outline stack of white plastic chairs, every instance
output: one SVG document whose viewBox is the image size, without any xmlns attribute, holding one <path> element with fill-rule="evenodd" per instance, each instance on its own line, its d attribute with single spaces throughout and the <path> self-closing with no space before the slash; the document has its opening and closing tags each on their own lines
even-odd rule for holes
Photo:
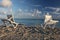
<svg viewBox="0 0 60 40">
<path fill-rule="evenodd" d="M 45 24 L 44 30 L 46 26 L 49 25 L 54 25 L 58 22 L 60 21 L 54 20 L 53 21 L 51 14 L 50 16 L 48 12 L 45 16 L 44 24 Z"/>
</svg>

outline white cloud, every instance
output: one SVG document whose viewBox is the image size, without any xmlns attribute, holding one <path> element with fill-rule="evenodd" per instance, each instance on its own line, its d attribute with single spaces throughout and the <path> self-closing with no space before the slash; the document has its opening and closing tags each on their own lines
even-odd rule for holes
<svg viewBox="0 0 60 40">
<path fill-rule="evenodd" d="M 0 14 L 6 14 L 7 12 L 7 11 L 2 9 L 1 11 L 0 9 Z"/>
<path fill-rule="evenodd" d="M 24 9 L 26 10 L 18 9 L 16 13 L 15 11 L 15 18 L 23 18 L 27 17 L 25 18 L 29 17 L 27 18 L 32 17 L 32 18 L 35 17 L 40 17 L 40 14 L 43 12 L 37 9 L 38 10 L 32 10 L 32 13 L 31 10 L 28 10 Z M 17 13 L 19 14 L 16 14 Z"/>
<path fill-rule="evenodd" d="M 56 12 L 60 11 L 60 8 L 58 8 L 57 7 Z"/>
<path fill-rule="evenodd" d="M 22 12 L 22 9 L 18 9 L 19 12 Z"/>
<path fill-rule="evenodd" d="M 5 7 L 10 7 L 12 4 L 11 0 L 3 0 L 0 2 L 0 6 Z"/>
<path fill-rule="evenodd" d="M 50 9 L 55 11 L 51 12 L 51 13 L 60 14 L 59 12 L 60 10 L 60 8 L 56 7 L 45 7 L 45 9 Z"/>
<path fill-rule="evenodd" d="M 35 12 L 41 14 L 42 12 L 38 10 Z"/>
<path fill-rule="evenodd" d="M 12 1 L 10 0 L 1 0 L 0 3 L 0 7 L 3 7 L 1 8 L 0 9 L 1 10 L 3 11 L 0 11 L 0 14 L 6 14 L 10 13 L 8 14 L 12 13 L 12 7 L 11 9 L 12 3 Z"/>
<path fill-rule="evenodd" d="M 0 18 L 6 18 L 7 10 L 1 9 L 0 10 Z"/>
<path fill-rule="evenodd" d="M 5 14 L 5 15 L 10 14 L 14 13 L 13 12 L 12 8 L 9 9 L 5 8 L 0 8 L 0 14 Z"/>
<path fill-rule="evenodd" d="M 39 15 L 43 12 L 37 9 L 34 9 L 32 16 L 41 16 Z"/>
<path fill-rule="evenodd" d="M 32 16 L 35 16 L 33 13 Z"/>
<path fill-rule="evenodd" d="M 45 7 L 45 9 L 51 9 L 56 10 L 56 8 L 54 7 Z"/>
</svg>

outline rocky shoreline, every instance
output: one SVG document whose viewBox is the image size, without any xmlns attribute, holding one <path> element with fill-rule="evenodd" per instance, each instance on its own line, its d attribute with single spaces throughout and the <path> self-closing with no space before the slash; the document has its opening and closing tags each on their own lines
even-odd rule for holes
<svg viewBox="0 0 60 40">
<path fill-rule="evenodd" d="M 24 25 L 18 25 L 18 27 L 14 29 L 13 27 L 0 27 L 0 40 L 60 40 L 60 28 L 54 28 L 54 29 L 46 27 L 48 28 L 44 29 L 43 28 L 39 26 L 33 27 L 27 27 Z"/>
</svg>

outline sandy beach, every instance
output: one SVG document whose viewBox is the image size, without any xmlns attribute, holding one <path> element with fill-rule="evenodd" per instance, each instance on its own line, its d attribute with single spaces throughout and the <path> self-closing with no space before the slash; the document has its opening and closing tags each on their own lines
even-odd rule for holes
<svg viewBox="0 0 60 40">
<path fill-rule="evenodd" d="M 60 40 L 60 28 L 53 28 L 55 29 L 49 28 L 43 29 L 43 28 L 39 26 L 33 27 L 27 27 L 24 25 L 18 25 L 18 27 L 14 29 L 13 27 L 0 27 L 0 40 Z"/>
</svg>

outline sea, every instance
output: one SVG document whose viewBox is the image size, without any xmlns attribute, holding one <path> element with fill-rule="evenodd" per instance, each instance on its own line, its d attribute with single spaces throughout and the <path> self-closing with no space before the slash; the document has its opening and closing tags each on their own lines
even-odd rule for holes
<svg viewBox="0 0 60 40">
<path fill-rule="evenodd" d="M 44 23 L 44 19 L 15 19 L 14 18 L 15 22 L 26 25 L 27 26 L 31 26 L 40 25 Z M 56 25 L 56 27 L 60 27 L 60 20 L 57 21 L 59 21 Z"/>
<path fill-rule="evenodd" d="M 43 24 L 42 25 L 44 24 L 44 19 L 22 19 L 16 18 L 14 19 L 16 23 L 23 24 L 29 27 L 30 26 L 34 26 L 39 25 Z M 56 25 L 56 27 L 60 27 L 60 20 L 57 21 L 59 21 Z M 2 24 L 3 23 L 0 19 L 0 24 Z"/>
</svg>

